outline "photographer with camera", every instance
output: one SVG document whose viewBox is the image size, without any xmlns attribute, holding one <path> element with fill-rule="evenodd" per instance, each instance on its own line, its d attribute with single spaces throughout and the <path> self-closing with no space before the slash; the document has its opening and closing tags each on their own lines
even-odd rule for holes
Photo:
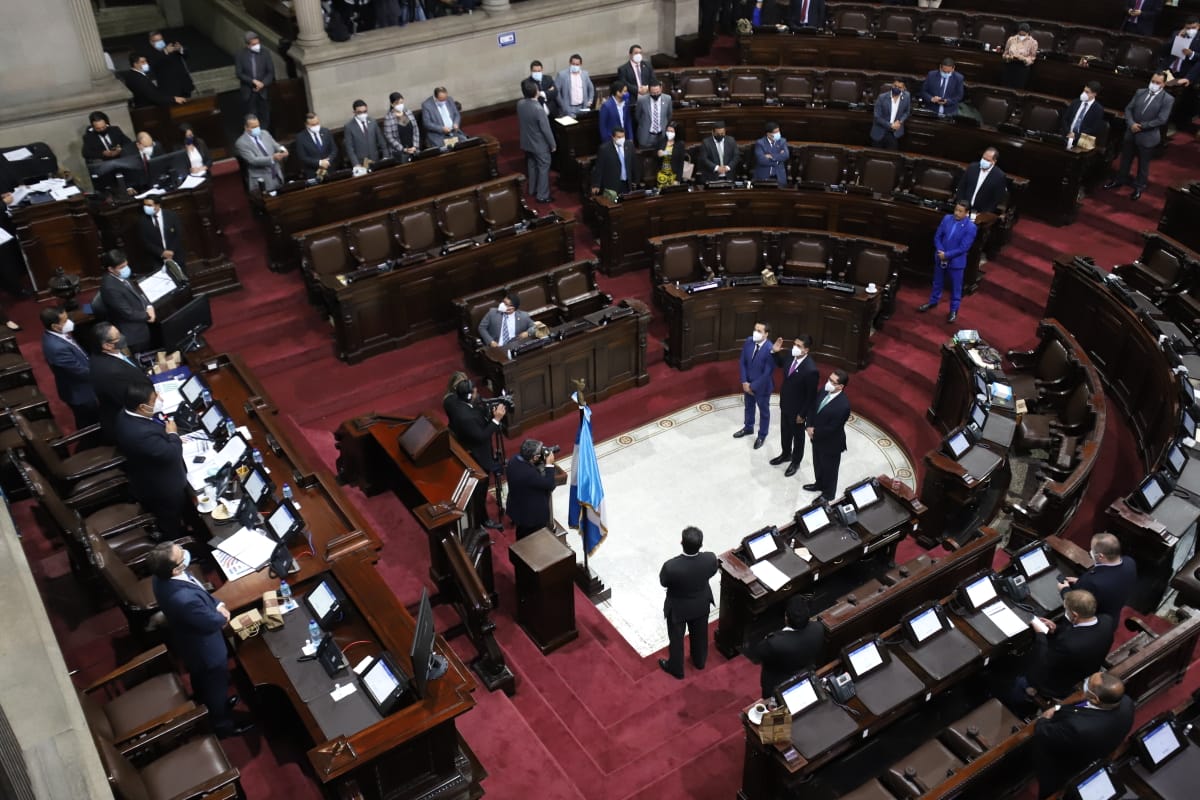
<svg viewBox="0 0 1200 800">
<path fill-rule="evenodd" d="M 559 446 L 547 447 L 540 441 L 528 438 L 522 443 L 519 453 L 508 462 L 507 469 L 508 488 L 507 511 L 516 527 L 516 539 L 519 540 L 551 524 L 551 495 L 556 485 L 554 462 Z"/>
<path fill-rule="evenodd" d="M 498 481 L 498 475 L 503 466 L 496 458 L 494 440 L 500 433 L 503 419 L 509 407 L 506 402 L 495 402 L 490 409 L 478 401 L 478 393 L 473 383 L 467 376 L 457 373 L 462 378 L 454 382 L 452 391 L 444 397 L 443 407 L 447 415 L 450 430 L 492 480 Z M 483 526 L 494 529 L 503 529 L 503 523 L 488 518 L 486 507 L 487 482 L 480 482 L 471 501 L 472 515 L 477 524 L 482 521 Z"/>
</svg>

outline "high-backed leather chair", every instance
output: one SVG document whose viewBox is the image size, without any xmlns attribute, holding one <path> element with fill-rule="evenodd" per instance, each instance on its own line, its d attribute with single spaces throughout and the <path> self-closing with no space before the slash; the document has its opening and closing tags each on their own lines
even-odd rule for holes
<svg viewBox="0 0 1200 800">
<path fill-rule="evenodd" d="M 478 294 L 467 301 L 465 313 L 460 314 L 460 319 L 464 320 L 460 330 L 460 344 L 468 354 L 473 353 L 484 344 L 478 337 L 478 329 L 481 322 L 488 312 L 497 306 L 501 298 L 502 292 L 498 290 L 488 294 Z"/>
<path fill-rule="evenodd" d="M 305 237 L 302 249 L 302 262 L 305 270 L 315 275 L 334 275 L 350 271 L 354 266 L 350 259 L 349 251 L 342 230 L 326 231 Z"/>
<path fill-rule="evenodd" d="M 800 181 L 821 183 L 827 185 L 844 183 L 846 176 L 846 157 L 844 151 L 820 148 L 805 148 L 799 156 L 799 165 L 800 173 L 797 177 Z"/>
<path fill-rule="evenodd" d="M 559 324 L 557 304 L 552 301 L 545 280 L 540 278 L 534 281 L 523 282 L 510 286 L 510 292 L 518 296 L 521 309 L 527 313 L 536 321 L 540 321 L 552 326 Z"/>
<path fill-rule="evenodd" d="M 1019 452 L 1026 452 L 1033 448 L 1050 450 L 1055 440 L 1064 436 L 1078 436 L 1087 430 L 1093 418 L 1091 407 L 1091 392 L 1085 382 L 1081 381 L 1068 395 L 1065 403 L 1057 414 L 1030 413 L 1023 416 L 1017 432 L 1016 445 Z"/>
<path fill-rule="evenodd" d="M 915 798 L 924 795 L 961 769 L 966 766 L 964 762 L 937 739 L 932 739 L 903 758 L 887 770 L 881 778 L 881 782 L 893 793 L 902 798 Z"/>
<path fill-rule="evenodd" d="M 442 240 L 432 209 L 427 206 L 404 210 L 398 210 L 395 215 L 395 231 L 399 245 L 405 254 L 411 254 L 434 251 L 440 248 Z"/>
<path fill-rule="evenodd" d="M 12 412 L 11 416 L 32 460 L 50 480 L 59 494 L 69 505 L 82 507 L 109 493 L 118 486 L 126 482 L 121 466 L 125 459 L 118 452 L 115 446 L 103 445 L 80 451 L 65 457 L 61 456 L 58 449 L 91 434 L 91 429 L 86 428 L 68 437 L 60 438 L 53 443 L 38 437 L 34 428 L 21 412 Z"/>
<path fill-rule="evenodd" d="M 348 250 L 359 266 L 368 267 L 376 266 L 392 259 L 394 255 L 393 248 L 393 238 L 388 214 L 357 223 L 348 225 Z"/>
<path fill-rule="evenodd" d="M 819 278 L 827 278 L 831 272 L 832 249 L 827 238 L 798 234 L 788 234 L 784 239 L 781 249 L 785 274 Z"/>
<path fill-rule="evenodd" d="M 206 735 L 192 740 L 166 753 L 139 769 L 103 737 L 94 736 L 102 763 L 117 800 L 176 800 L 180 798 L 219 797 L 223 798 L 242 797 L 238 769 L 231 764 L 215 736 Z"/>
<path fill-rule="evenodd" d="M 1075 366 L 1065 346 L 1056 337 L 1042 340 L 1037 350 L 1027 354 L 1019 354 L 1009 353 L 1009 358 L 1016 363 L 1016 357 L 1020 356 L 1023 363 L 1017 366 L 1028 366 L 1028 371 L 1008 375 L 1013 391 L 1014 399 L 1023 399 L 1031 403 L 1040 398 L 1050 389 L 1062 394 L 1062 388 L 1075 375 Z M 1027 356 L 1032 363 L 1025 362 Z"/>
<path fill-rule="evenodd" d="M 1062 33 L 1061 28 L 1053 23 L 1030 21 L 1030 36 L 1037 40 L 1039 53 L 1043 52 L 1050 53 L 1058 51 L 1058 43 Z"/>
<path fill-rule="evenodd" d="M 704 275 L 703 260 L 699 243 L 692 237 L 664 242 L 661 247 L 659 260 L 656 266 L 656 273 L 660 280 L 668 283 L 678 281 L 683 282 L 692 281 Z"/>
<path fill-rule="evenodd" d="M 915 37 L 918 32 L 918 20 L 916 11 L 891 8 L 885 8 L 880 11 L 878 21 L 878 31 L 895 34 L 899 38 L 910 39 Z"/>
<path fill-rule="evenodd" d="M 738 67 L 730 70 L 728 100 L 741 104 L 754 105 L 762 104 L 766 100 L 768 83 L 766 70 Z"/>
<path fill-rule="evenodd" d="M 1129 41 L 1119 48 L 1116 61 L 1118 66 L 1141 70 L 1150 70 L 1155 68 L 1158 56 L 1155 50 L 1141 41 Z"/>
<path fill-rule="evenodd" d="M 487 228 L 494 230 L 511 226 L 531 215 L 520 194 L 520 181 L 497 185 L 490 185 L 479 188 L 480 213 Z"/>
<path fill-rule="evenodd" d="M 1139 259 L 1130 263 L 1119 266 L 1113 271 L 1133 289 L 1151 296 L 1178 290 L 1188 281 L 1186 262 L 1181 259 L 1179 254 L 1159 246 L 1148 245 Z"/>
<path fill-rule="evenodd" d="M 868 246 L 860 249 L 853 256 L 848 266 L 844 280 L 859 285 L 865 286 L 873 283 L 881 291 L 888 287 L 893 279 L 891 253 L 881 248 Z"/>
<path fill-rule="evenodd" d="M 833 8 L 833 14 L 834 28 L 842 30 L 852 30 L 862 33 L 869 33 L 872 29 L 872 10 L 868 7 L 838 6 Z"/>
<path fill-rule="evenodd" d="M 983 124 L 995 127 L 1008 121 L 1013 111 L 1013 104 L 1009 97 L 1003 95 L 977 90 L 972 92 L 972 97 L 976 108 L 980 114 Z"/>
<path fill-rule="evenodd" d="M 974 39 L 993 48 L 1003 48 L 1012 33 L 1012 23 L 1008 20 L 996 18 L 977 18 L 974 27 Z"/>
<path fill-rule="evenodd" d="M 712 104 L 720 102 L 721 98 L 721 88 L 717 71 L 713 70 L 705 73 L 685 73 L 680 77 L 677 89 L 679 101 L 689 103 Z"/>
<path fill-rule="evenodd" d="M 89 533 L 85 539 L 93 565 L 108 587 L 128 620 L 130 629 L 136 634 L 158 628 L 163 622 L 153 591 L 151 578 L 138 576 L 109 546 L 107 541 L 102 537 Z"/>
<path fill-rule="evenodd" d="M 927 14 L 925 18 L 927 34 L 945 39 L 956 40 L 964 36 L 964 18 L 958 15 L 936 14 Z"/>
<path fill-rule="evenodd" d="M 549 278 L 552 289 L 564 319 L 577 319 L 612 304 L 612 295 L 598 290 L 595 274 L 595 262 L 585 262 L 571 264 L 553 271 Z"/>
<path fill-rule="evenodd" d="M 903 166 L 903 159 L 900 155 L 882 154 L 863 152 L 859 157 L 857 183 L 870 189 L 874 192 L 884 196 L 890 196 L 896 190 L 900 183 Z"/>
<path fill-rule="evenodd" d="M 1195 608 L 1200 607 L 1200 550 L 1194 557 L 1178 570 L 1169 585 L 1179 591 L 1177 600 L 1180 605 L 1187 605 Z"/>
<path fill-rule="evenodd" d="M 864 94 L 865 83 L 862 75 L 839 73 L 827 73 L 825 83 L 823 95 L 826 103 L 830 105 L 855 104 L 865 103 Z"/>
<path fill-rule="evenodd" d="M 1104 60 L 1109 42 L 1106 37 L 1092 31 L 1079 31 L 1068 36 L 1065 46 L 1065 51 L 1072 56 L 1081 57 L 1091 57 Z"/>
<path fill-rule="evenodd" d="M 23 385 L 36 384 L 31 366 L 19 351 L 0 352 L 0 391 L 9 390 Z"/>
<path fill-rule="evenodd" d="M 963 760 L 973 760 L 996 746 L 1023 727 L 1024 723 L 994 697 L 947 727 L 939 737 Z"/>
<path fill-rule="evenodd" d="M 789 71 L 781 72 L 776 76 L 775 87 L 775 96 L 782 105 L 808 106 L 813 102 L 815 87 L 815 79 L 813 73 L 808 71 Z"/>
<path fill-rule="evenodd" d="M 436 204 L 439 227 L 448 244 L 475 237 L 485 232 L 480 212 L 478 200 L 473 193 L 461 194 L 438 200 Z"/>
<path fill-rule="evenodd" d="M 1030 101 L 1022 114 L 1021 126 L 1027 130 L 1056 133 L 1061 130 L 1061 116 L 1064 107 L 1038 101 Z"/>
<path fill-rule="evenodd" d="M 763 248 L 758 236 L 744 233 L 727 233 L 721 237 L 719 253 L 720 257 L 721 273 L 728 275 L 755 275 L 761 272 L 765 259 Z"/>
<path fill-rule="evenodd" d="M 917 195 L 928 199 L 947 200 L 952 197 L 958 182 L 960 171 L 938 162 L 918 162 L 913 168 L 913 179 L 912 192 Z"/>
</svg>

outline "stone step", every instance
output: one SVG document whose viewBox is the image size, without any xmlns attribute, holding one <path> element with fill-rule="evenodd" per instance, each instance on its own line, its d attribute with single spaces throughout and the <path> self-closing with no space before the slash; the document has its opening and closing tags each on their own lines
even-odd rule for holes
<svg viewBox="0 0 1200 800">
<path fill-rule="evenodd" d="M 157 5 L 141 5 L 137 6 L 120 6 L 101 9 L 96 12 L 96 20 L 101 39 L 147 32 L 165 27 L 167 22 Z"/>
</svg>

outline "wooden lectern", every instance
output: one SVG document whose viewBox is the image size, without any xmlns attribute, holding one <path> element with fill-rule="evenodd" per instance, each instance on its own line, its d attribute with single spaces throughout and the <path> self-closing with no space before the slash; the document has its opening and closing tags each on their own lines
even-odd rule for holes
<svg viewBox="0 0 1200 800">
<path fill-rule="evenodd" d="M 542 529 L 514 543 L 509 549 L 509 558 L 514 567 L 517 595 L 517 621 L 543 653 L 547 654 L 578 637 L 574 611 L 574 587 L 575 553 L 548 530 Z"/>
</svg>

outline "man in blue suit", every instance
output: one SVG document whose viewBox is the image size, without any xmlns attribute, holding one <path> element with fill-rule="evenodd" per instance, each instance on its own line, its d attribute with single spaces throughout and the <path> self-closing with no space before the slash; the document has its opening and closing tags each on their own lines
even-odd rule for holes
<svg viewBox="0 0 1200 800">
<path fill-rule="evenodd" d="M 1090 551 L 1093 561 L 1093 566 L 1077 578 L 1068 576 L 1058 586 L 1064 594 L 1071 589 L 1088 591 L 1096 598 L 1097 613 L 1109 616 L 1113 621 L 1118 620 L 1137 582 L 1137 565 L 1130 556 L 1123 556 L 1119 539 L 1111 533 L 1100 533 L 1093 536 L 1090 543 Z"/>
<path fill-rule="evenodd" d="M 960 202 L 955 205 L 953 214 L 944 216 L 934 236 L 935 258 L 932 290 L 928 301 L 917 308 L 917 312 L 925 312 L 936 306 L 940 300 L 946 275 L 950 275 L 952 288 L 950 306 L 947 322 L 952 323 L 956 320 L 962 295 L 963 273 L 966 267 L 967 257 L 976 236 L 976 226 L 968 217 L 967 204 Z"/>
<path fill-rule="evenodd" d="M 818 491 L 823 499 L 831 502 L 837 495 L 841 453 L 847 449 L 844 427 L 851 415 L 850 404 L 843 391 L 849 382 L 849 375 L 844 370 L 835 369 L 830 374 L 813 412 L 808 419 L 806 432 L 812 444 L 814 468 L 814 483 L 804 485 L 805 491 Z"/>
<path fill-rule="evenodd" d="M 222 738 L 243 733 L 253 727 L 250 723 L 235 724 L 230 712 L 238 697 L 228 697 L 229 676 L 227 647 L 222 632 L 230 618 L 230 612 L 223 602 L 218 602 L 188 571 L 191 559 L 189 551 L 173 543 L 163 543 L 153 548 L 147 559 L 155 598 L 170 627 L 172 648 L 190 673 L 193 696 L 207 707 L 214 729 Z"/>
<path fill-rule="evenodd" d="M 187 488 L 186 468 L 183 460 L 182 443 L 174 421 L 170 418 L 160 422 L 161 401 L 152 384 L 148 381 L 134 383 L 127 387 L 124 410 L 117 414 L 114 423 L 115 440 L 118 450 L 127 458 L 124 467 L 132 492 L 137 500 L 156 517 L 156 528 L 165 540 L 175 540 L 185 535 L 183 512 Z"/>
<path fill-rule="evenodd" d="M 624 129 L 627 141 L 634 141 L 633 116 L 633 109 L 628 102 L 629 96 L 627 85 L 621 81 L 615 81 L 610 88 L 610 95 L 602 104 L 599 111 L 598 124 L 601 144 L 609 142 L 614 130 Z"/>
<path fill-rule="evenodd" d="M 743 427 L 733 434 L 734 438 L 742 438 L 753 433 L 756 406 L 759 418 L 759 431 L 754 443 L 754 449 L 761 448 L 769 429 L 770 414 L 769 405 L 774 386 L 773 377 L 775 362 L 772 352 L 772 346 L 768 341 L 769 325 L 758 321 L 751 336 L 746 339 L 739 361 L 741 385 L 744 396 L 745 411 Z"/>
<path fill-rule="evenodd" d="M 870 141 L 873 146 L 891 150 L 899 150 L 899 140 L 904 134 L 904 125 L 911 113 L 911 99 L 903 79 L 895 78 L 889 92 L 878 97 L 874 106 L 873 124 L 870 134 Z"/>
<path fill-rule="evenodd" d="M 1162 0 L 1126 0 L 1126 9 L 1120 28 L 1123 32 L 1148 36 L 1153 34 L 1156 20 L 1162 9 L 1163 4 Z"/>
<path fill-rule="evenodd" d="M 756 141 L 754 149 L 755 165 L 753 176 L 754 181 L 776 181 L 781 188 L 787 186 L 787 165 L 789 157 L 788 143 L 783 139 L 778 123 L 768 121 L 765 126 L 765 135 Z"/>
<path fill-rule="evenodd" d="M 939 69 L 929 72 L 921 88 L 921 98 L 925 104 L 935 106 L 939 117 L 953 117 L 957 114 L 958 106 L 964 96 L 964 77 L 956 72 L 954 59 L 945 58 Z"/>
<path fill-rule="evenodd" d="M 77 430 L 99 422 L 99 410 L 97 398 L 91 383 L 89 356 L 73 338 L 74 323 L 63 308 L 55 306 L 42 309 L 40 315 L 44 330 L 42 341 L 43 354 L 54 375 L 60 399 L 72 409 Z"/>
</svg>

